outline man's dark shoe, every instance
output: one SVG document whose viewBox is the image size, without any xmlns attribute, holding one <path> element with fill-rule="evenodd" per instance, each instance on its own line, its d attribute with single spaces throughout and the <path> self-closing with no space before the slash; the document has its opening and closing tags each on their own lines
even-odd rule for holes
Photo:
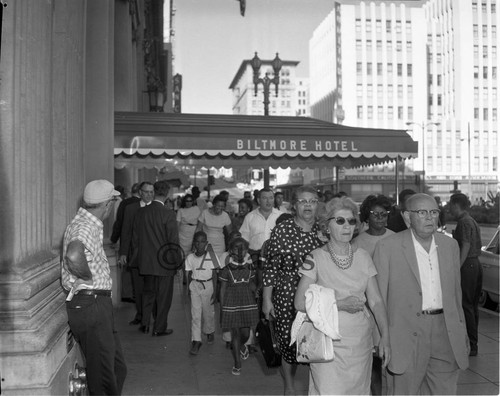
<svg viewBox="0 0 500 396">
<path fill-rule="evenodd" d="M 135 303 L 135 299 L 131 298 L 124 297 L 126 298 L 122 298 L 121 301 L 124 302 L 131 303 Z"/>
<path fill-rule="evenodd" d="M 200 341 L 192 341 L 192 345 L 190 351 L 188 352 L 192 355 L 197 355 L 202 344 L 202 342 Z"/>
<path fill-rule="evenodd" d="M 145 334 L 149 333 L 149 326 L 146 326 L 142 325 L 139 327 L 139 331 Z"/>
<path fill-rule="evenodd" d="M 163 332 L 159 332 L 155 331 L 152 333 L 152 336 L 165 336 L 169 335 L 173 333 L 173 329 L 168 329 Z"/>
<path fill-rule="evenodd" d="M 209 344 L 213 344 L 214 342 L 214 333 L 211 333 L 207 335 L 207 343 Z"/>
<path fill-rule="evenodd" d="M 141 320 L 137 319 L 135 319 L 131 321 L 130 320 L 129 325 L 139 325 L 141 322 Z"/>
</svg>

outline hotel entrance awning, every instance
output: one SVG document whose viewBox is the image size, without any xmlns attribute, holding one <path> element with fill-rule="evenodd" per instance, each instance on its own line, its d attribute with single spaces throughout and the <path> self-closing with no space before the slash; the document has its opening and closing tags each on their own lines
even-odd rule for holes
<svg viewBox="0 0 500 396">
<path fill-rule="evenodd" d="M 131 159 L 141 159 L 146 163 L 154 163 L 155 159 L 176 159 L 185 165 L 232 168 L 236 167 L 309 168 L 328 166 L 340 166 L 349 168 L 382 163 L 400 158 L 408 158 L 417 156 L 417 145 L 404 130 L 394 130 L 350 127 L 326 122 L 310 118 L 297 117 L 193 114 L 115 112 L 115 162 L 125 164 Z"/>
</svg>

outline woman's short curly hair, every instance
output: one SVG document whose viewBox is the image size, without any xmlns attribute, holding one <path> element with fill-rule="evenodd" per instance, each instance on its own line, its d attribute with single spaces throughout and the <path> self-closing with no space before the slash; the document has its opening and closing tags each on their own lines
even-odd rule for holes
<svg viewBox="0 0 500 396">
<path fill-rule="evenodd" d="M 291 204 L 293 207 L 296 203 L 300 194 L 305 193 L 310 193 L 316 196 L 316 198 L 318 197 L 318 193 L 316 189 L 313 187 L 309 185 L 305 185 L 300 187 L 299 187 L 293 191 L 291 200 Z"/>
<path fill-rule="evenodd" d="M 376 206 L 383 207 L 388 212 L 391 208 L 391 202 L 387 196 L 381 195 L 368 195 L 362 203 L 360 207 L 360 222 L 367 222 L 370 215 L 370 211 Z"/>
<path fill-rule="evenodd" d="M 352 199 L 346 196 L 338 198 L 334 198 L 326 203 L 326 210 L 323 214 L 324 220 L 334 217 L 335 213 L 341 210 L 350 210 L 353 214 L 353 215 L 358 221 L 358 210 L 359 212 L 358 206 Z"/>
</svg>

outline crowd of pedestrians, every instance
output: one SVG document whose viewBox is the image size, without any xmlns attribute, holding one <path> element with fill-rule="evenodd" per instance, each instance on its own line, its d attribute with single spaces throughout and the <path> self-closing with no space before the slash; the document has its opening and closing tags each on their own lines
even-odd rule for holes
<svg viewBox="0 0 500 396">
<path fill-rule="evenodd" d="M 480 245 L 479 227 L 467 213 L 469 202 L 464 194 L 455 194 L 450 201 L 451 212 L 458 222 L 454 239 L 436 232 L 442 214 L 437 201 L 429 195 L 407 190 L 401 192 L 398 207 L 383 195 L 368 195 L 359 206 L 344 193 L 319 192 L 313 187 L 303 186 L 294 190 L 289 206 L 285 205 L 282 193 L 267 189 L 246 193 L 238 202 L 238 211 L 229 208 L 227 191 L 215 196 L 212 202 L 205 201 L 196 187 L 182 197 L 178 206 L 168 199 L 169 185 L 166 181 L 134 183 L 131 197 L 123 199 L 113 208 L 120 193 L 106 180 L 96 180 L 86 185 L 82 206 L 65 232 L 61 269 L 62 286 L 68 291 L 67 306 L 70 327 L 81 347 L 86 360 L 90 394 L 120 394 L 126 374 L 126 366 L 113 322 L 109 265 L 103 249 L 103 220 L 116 213 L 111 240 L 117 247 L 119 261 L 130 278 L 137 313 L 128 324 L 137 326 L 139 332 L 157 337 L 168 336 L 176 329 L 168 320 L 175 276 L 181 275 L 191 302 L 191 344 L 187 352 L 194 356 L 202 352 L 202 343 L 214 344 L 217 325 L 232 357 L 231 373 L 238 377 L 244 370 L 244 362 L 256 348 L 255 327 L 260 319 L 274 322 L 277 346 L 282 358 L 281 370 L 284 394 L 295 394 L 294 376 L 298 363 L 292 328 L 300 315 L 307 315 L 317 329 L 329 335 L 335 327 L 334 360 L 309 363 L 309 394 L 381 394 L 384 370 L 389 394 L 456 394 L 459 369 L 468 368 L 468 357 L 477 355 L 477 319 L 478 291 L 481 287 L 481 267 L 478 260 Z M 334 323 L 325 320 L 325 307 L 335 313 Z M 220 323 L 216 322 L 218 304 Z"/>
</svg>

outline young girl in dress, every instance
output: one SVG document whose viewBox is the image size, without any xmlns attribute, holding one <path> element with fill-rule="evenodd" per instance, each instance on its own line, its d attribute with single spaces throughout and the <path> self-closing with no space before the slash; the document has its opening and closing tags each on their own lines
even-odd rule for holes
<svg viewBox="0 0 500 396">
<path fill-rule="evenodd" d="M 258 309 L 255 296 L 256 289 L 255 276 L 255 270 L 253 269 L 252 260 L 248 252 L 248 242 L 239 236 L 231 240 L 229 244 L 229 255 L 227 260 L 227 264 L 221 271 L 219 277 L 221 284 L 222 328 L 231 328 L 232 353 L 234 361 L 232 371 L 232 375 L 240 375 L 241 367 L 241 359 L 246 360 L 249 356 L 248 348 L 245 344 L 249 336 L 250 327 L 255 326 L 258 321 Z"/>
</svg>

